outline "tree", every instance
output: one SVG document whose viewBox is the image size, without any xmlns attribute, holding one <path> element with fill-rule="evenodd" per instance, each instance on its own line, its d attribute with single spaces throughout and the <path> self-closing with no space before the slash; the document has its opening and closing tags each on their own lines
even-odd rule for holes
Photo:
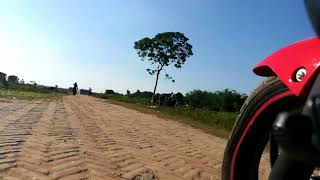
<svg viewBox="0 0 320 180">
<path fill-rule="evenodd" d="M 141 96 L 141 92 L 142 91 L 138 90 L 132 95 L 135 97 Z"/>
<path fill-rule="evenodd" d="M 18 77 L 14 75 L 10 75 L 9 77 L 8 75 L 8 80 L 6 81 L 10 84 L 18 84 L 19 82 L 19 78 Z"/>
<path fill-rule="evenodd" d="M 127 97 L 128 96 L 132 93 L 128 90 L 126 92 Z"/>
<path fill-rule="evenodd" d="M 4 86 L 7 80 L 5 79 L 7 79 L 7 75 L 4 73 L 0 72 L 0 85 L 3 85 Z"/>
<path fill-rule="evenodd" d="M 192 107 L 197 108 L 204 108 L 209 110 L 218 111 L 229 111 L 233 112 L 235 111 L 239 111 L 247 96 L 246 94 L 241 94 L 231 89 L 225 89 L 224 91 L 220 91 L 212 92 L 197 90 L 192 91 L 186 94 L 185 98 L 187 103 Z"/>
<path fill-rule="evenodd" d="M 108 89 L 106 90 L 105 91 L 106 96 L 107 95 L 111 95 L 116 94 L 112 89 Z"/>
<path fill-rule="evenodd" d="M 184 97 L 182 93 L 179 92 L 173 95 L 174 102 L 175 100 L 176 105 L 183 105 L 184 103 Z"/>
<path fill-rule="evenodd" d="M 187 58 L 193 55 L 192 49 L 192 45 L 188 43 L 189 39 L 182 33 L 178 32 L 165 32 L 163 33 L 158 33 L 155 37 L 151 38 L 146 37 L 134 43 L 134 47 L 137 51 L 138 54 L 142 61 L 146 60 L 151 62 L 152 68 L 146 69 L 150 75 L 156 75 L 156 80 L 153 92 L 152 101 L 153 102 L 157 87 L 160 73 L 164 70 L 164 68 L 172 64 L 177 68 L 181 68 L 184 63 L 186 62 Z M 166 73 L 165 77 L 173 82 L 175 82 L 172 77 Z"/>
</svg>

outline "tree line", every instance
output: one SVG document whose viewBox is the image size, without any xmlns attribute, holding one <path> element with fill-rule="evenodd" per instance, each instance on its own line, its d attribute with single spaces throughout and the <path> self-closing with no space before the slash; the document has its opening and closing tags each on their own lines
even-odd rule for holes
<svg viewBox="0 0 320 180">
<path fill-rule="evenodd" d="M 69 92 L 69 90 L 65 88 L 59 88 L 58 85 L 52 86 L 46 86 L 38 84 L 34 81 L 26 82 L 22 79 L 19 79 L 19 77 L 15 75 L 11 75 L 7 76 L 7 74 L 2 72 L 0 72 L 0 89 L 11 90 L 23 91 L 32 92 L 47 93 L 56 92 L 68 94 Z"/>
<path fill-rule="evenodd" d="M 235 90 L 230 89 L 226 89 L 222 91 L 217 91 L 213 92 L 200 90 L 194 90 L 189 92 L 184 95 L 180 92 L 176 93 L 158 93 L 153 96 L 153 92 L 147 91 L 142 91 L 138 90 L 132 94 L 128 89 L 126 94 L 121 94 L 114 91 L 114 90 L 109 89 L 104 92 L 106 93 L 99 95 L 105 98 L 113 98 L 115 99 L 133 103 L 142 103 L 147 105 L 168 106 L 172 107 L 179 106 L 184 106 L 189 108 L 200 109 L 206 109 L 212 111 L 216 111 L 235 112 L 239 111 L 247 96 L 246 94 L 240 93 Z M 153 98 L 153 102 L 149 101 Z"/>
</svg>

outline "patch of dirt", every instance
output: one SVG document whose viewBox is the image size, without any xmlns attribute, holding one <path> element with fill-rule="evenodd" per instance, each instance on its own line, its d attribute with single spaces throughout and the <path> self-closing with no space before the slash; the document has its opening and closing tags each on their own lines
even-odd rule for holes
<svg viewBox="0 0 320 180">
<path fill-rule="evenodd" d="M 159 180 L 159 179 L 155 174 L 154 172 L 148 170 L 148 171 L 141 173 L 135 176 L 132 180 Z"/>
<path fill-rule="evenodd" d="M 12 103 L 12 100 L 3 98 L 0 98 L 0 103 Z"/>
</svg>

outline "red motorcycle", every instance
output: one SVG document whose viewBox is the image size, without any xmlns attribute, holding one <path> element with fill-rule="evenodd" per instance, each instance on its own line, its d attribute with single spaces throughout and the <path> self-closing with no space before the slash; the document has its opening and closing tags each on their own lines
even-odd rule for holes
<svg viewBox="0 0 320 180">
<path fill-rule="evenodd" d="M 269 147 L 268 153 L 270 158 L 271 170 L 269 177 L 270 180 L 281 179 L 317 179 L 313 176 L 315 167 L 320 167 L 320 54 L 320 0 L 305 0 L 305 5 L 317 37 L 310 38 L 290 45 L 276 52 L 262 61 L 253 69 L 254 73 L 267 78 L 248 98 L 241 109 L 229 138 L 225 152 L 222 170 L 222 179 L 227 180 L 232 180 L 239 179 L 244 180 L 259 179 L 259 164 L 266 147 Z"/>
</svg>

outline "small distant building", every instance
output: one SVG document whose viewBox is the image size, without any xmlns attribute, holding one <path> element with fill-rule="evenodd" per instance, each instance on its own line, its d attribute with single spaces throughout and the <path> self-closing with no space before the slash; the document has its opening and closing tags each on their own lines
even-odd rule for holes
<svg viewBox="0 0 320 180">
<path fill-rule="evenodd" d="M 7 79 L 8 84 L 18 84 L 19 82 L 19 78 L 18 77 L 14 75 L 10 75 L 9 77 L 8 75 L 8 81 Z"/>
<path fill-rule="evenodd" d="M 80 94 L 84 95 L 88 95 L 91 96 L 92 94 L 92 90 L 90 87 L 89 90 L 84 89 L 80 89 Z"/>
<path fill-rule="evenodd" d="M 85 95 L 89 95 L 89 90 L 84 89 L 80 89 L 80 94 Z"/>
<path fill-rule="evenodd" d="M 5 84 L 7 75 L 4 73 L 0 72 L 0 85 L 4 85 Z"/>
</svg>

